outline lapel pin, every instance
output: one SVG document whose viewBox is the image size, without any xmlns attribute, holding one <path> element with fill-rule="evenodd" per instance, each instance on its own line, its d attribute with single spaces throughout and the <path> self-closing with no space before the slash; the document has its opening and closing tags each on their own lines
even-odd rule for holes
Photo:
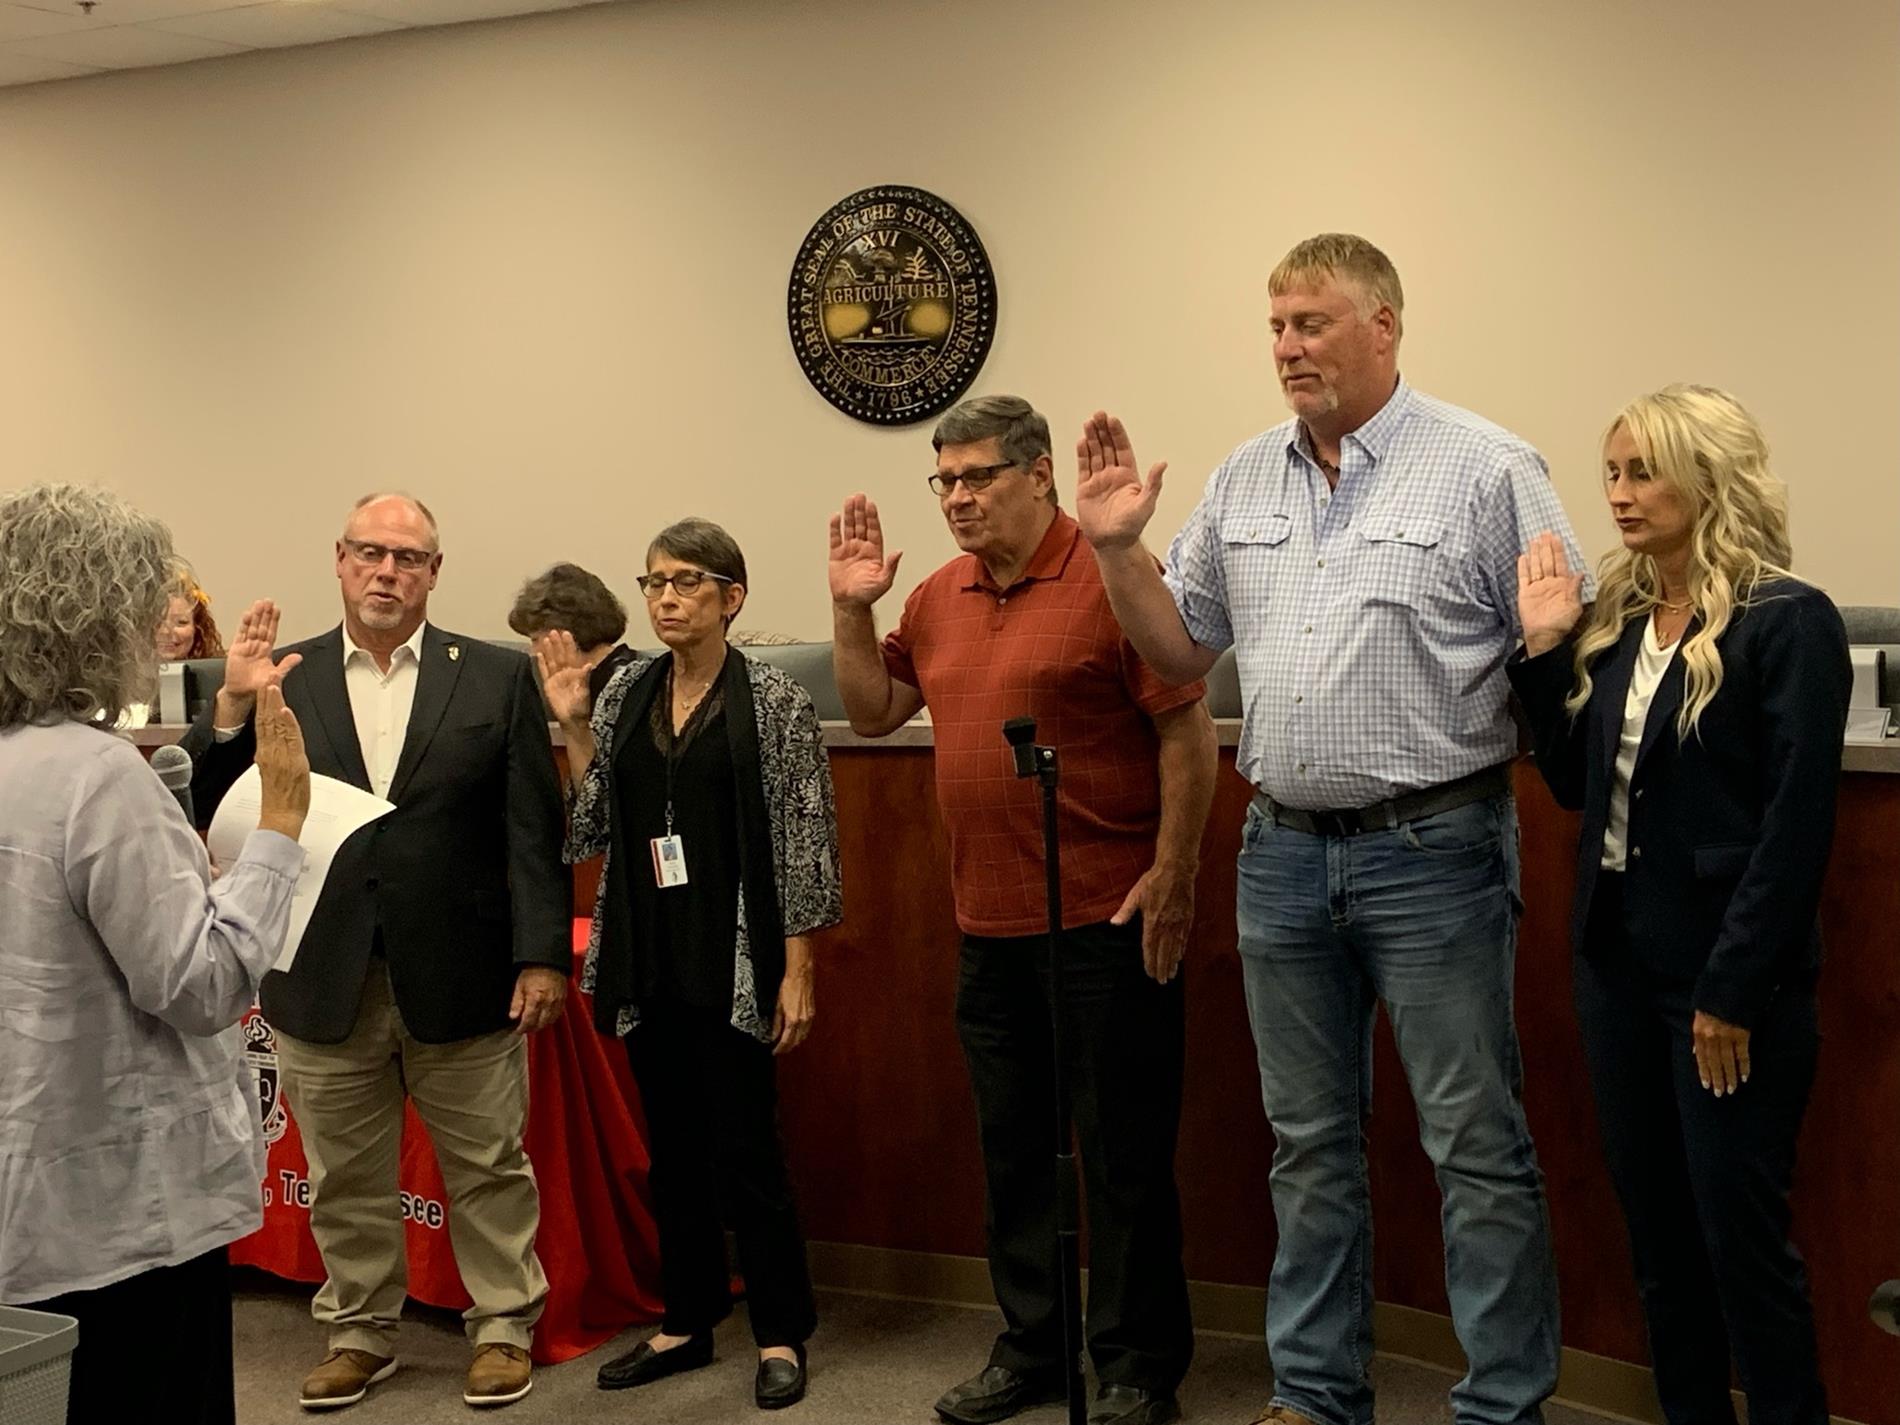
<svg viewBox="0 0 1900 1425">
<path fill-rule="evenodd" d="M 446 652 L 450 661 L 458 661 L 460 656 L 460 649 L 458 644 L 452 643 L 447 646 Z"/>
</svg>

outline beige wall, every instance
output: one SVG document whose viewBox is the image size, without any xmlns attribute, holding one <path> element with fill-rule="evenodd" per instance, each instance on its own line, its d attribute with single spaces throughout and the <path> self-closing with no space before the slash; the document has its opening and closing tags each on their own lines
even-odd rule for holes
<svg viewBox="0 0 1900 1425">
<path fill-rule="evenodd" d="M 1627 395 L 1678 378 L 1728 385 L 1764 420 L 1793 493 L 1799 567 L 1845 602 L 1900 602 L 1900 345 L 1900 9 L 1887 0 L 1540 3 L 1218 4 L 679 0 L 618 5 L 0 92 L 0 485 L 41 477 L 105 479 L 168 517 L 225 612 L 264 592 L 284 601 L 292 634 L 334 619 L 329 546 L 349 498 L 375 485 L 411 485 L 439 510 L 448 555 L 435 618 L 469 633 L 497 633 L 517 581 L 558 556 L 579 559 L 627 591 L 649 533 L 688 511 L 725 522 L 749 551 L 756 625 L 826 637 L 822 526 L 844 493 L 872 491 L 915 579 L 952 550 L 925 488 L 929 427 L 876 431 L 839 416 L 803 382 L 784 330 L 785 279 L 804 230 L 836 198 L 873 182 L 906 182 L 941 193 L 977 225 L 1000 275 L 1002 331 L 977 390 L 1020 390 L 1050 413 L 1061 446 L 1098 403 L 1126 416 L 1143 458 L 1174 463 L 1160 526 L 1171 533 L 1226 449 L 1281 417 L 1264 324 L 1264 275 L 1290 243 L 1322 228 L 1361 230 L 1392 253 L 1409 289 L 1405 370 L 1415 384 L 1513 427 L 1542 447 L 1589 551 L 1608 545 L 1593 472 L 1599 427 Z"/>
</svg>

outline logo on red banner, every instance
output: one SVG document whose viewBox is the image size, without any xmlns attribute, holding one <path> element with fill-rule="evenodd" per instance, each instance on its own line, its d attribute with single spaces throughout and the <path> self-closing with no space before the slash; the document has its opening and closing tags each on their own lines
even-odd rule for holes
<svg viewBox="0 0 1900 1425">
<path fill-rule="evenodd" d="M 283 1137 L 287 1128 L 287 1111 L 282 1097 L 278 1055 L 273 1030 L 254 1006 L 243 1023 L 245 1043 L 244 1060 L 254 1070 L 261 1126 L 267 1143 L 274 1143 Z"/>
</svg>

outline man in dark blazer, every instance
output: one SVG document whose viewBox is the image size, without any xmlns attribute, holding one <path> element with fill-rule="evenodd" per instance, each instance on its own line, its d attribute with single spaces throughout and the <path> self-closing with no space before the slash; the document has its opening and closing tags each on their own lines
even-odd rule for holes
<svg viewBox="0 0 1900 1425">
<path fill-rule="evenodd" d="M 329 1352 L 303 1384 L 301 1404 L 326 1409 L 352 1404 L 395 1368 L 394 1338 L 407 1285 L 397 1172 L 406 1092 L 429 1131 L 450 1197 L 451 1241 L 473 1304 L 464 1319 L 475 1353 L 463 1394 L 470 1405 L 505 1405 L 530 1389 L 529 1341 L 548 1289 L 534 1250 L 539 1195 L 523 1145 L 527 1097 L 526 1035 L 559 1017 L 571 964 L 571 883 L 559 860 L 563 812 L 543 705 L 526 657 L 429 626 L 425 613 L 442 561 L 434 516 L 408 496 L 368 496 L 352 510 L 334 554 L 345 607 L 340 627 L 275 654 L 276 608 L 264 603 L 248 614 L 228 654 L 224 686 L 183 744 L 195 755 L 194 804 L 206 819 L 253 758 L 251 719 L 257 692 L 276 681 L 305 731 L 312 770 L 389 799 L 397 809 L 351 836 L 336 857 L 291 969 L 266 976 L 260 991 L 309 1163 L 312 1228 L 329 1274 L 312 1307 L 330 1332 Z"/>
</svg>

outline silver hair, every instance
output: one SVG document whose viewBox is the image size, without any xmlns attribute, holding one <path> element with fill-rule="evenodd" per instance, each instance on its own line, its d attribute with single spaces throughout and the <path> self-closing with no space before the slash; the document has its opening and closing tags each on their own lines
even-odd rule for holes
<svg viewBox="0 0 1900 1425">
<path fill-rule="evenodd" d="M 174 579 L 173 546 L 168 528 L 107 491 L 68 484 L 40 484 L 0 496 L 0 728 L 67 719 L 85 721 L 116 717 L 128 704 L 150 698 L 156 673 L 155 629 L 163 615 Z"/>
<path fill-rule="evenodd" d="M 372 492 L 364 495 L 355 501 L 345 523 L 345 532 L 356 513 L 369 505 L 385 500 L 399 500 L 409 505 L 427 521 L 432 537 L 439 549 L 440 544 L 439 525 L 432 511 L 419 499 L 404 491 L 389 490 Z"/>
<path fill-rule="evenodd" d="M 965 444 L 997 437 L 1002 455 L 1014 466 L 1028 471 L 1040 457 L 1052 456 L 1051 434 L 1047 419 L 1023 398 L 1009 395 L 992 395 L 963 400 L 944 415 L 933 432 L 932 447 L 940 452 L 944 445 Z M 1052 479 L 1049 495 L 1051 504 L 1058 503 L 1056 487 Z"/>
</svg>

